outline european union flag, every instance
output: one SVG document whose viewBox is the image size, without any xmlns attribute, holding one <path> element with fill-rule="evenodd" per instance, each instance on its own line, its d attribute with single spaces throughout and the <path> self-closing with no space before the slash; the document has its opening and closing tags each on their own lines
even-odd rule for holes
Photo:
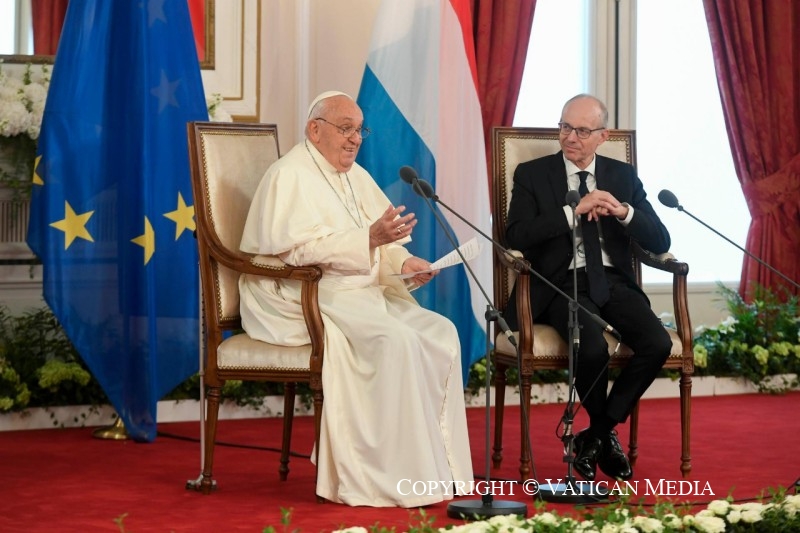
<svg viewBox="0 0 800 533">
<path fill-rule="evenodd" d="M 44 297 L 122 419 L 131 438 L 149 442 L 156 437 L 156 401 L 198 370 L 199 329 L 198 276 L 194 213 L 189 175 L 186 122 L 208 118 L 200 72 L 186 0 L 113 1 L 103 0 L 72 0 L 69 4 L 55 62 L 37 150 L 28 244 L 43 262 Z"/>
</svg>

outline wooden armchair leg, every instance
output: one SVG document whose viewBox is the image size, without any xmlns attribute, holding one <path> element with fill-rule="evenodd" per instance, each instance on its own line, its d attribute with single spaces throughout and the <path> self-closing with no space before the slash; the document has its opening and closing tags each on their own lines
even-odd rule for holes
<svg viewBox="0 0 800 533">
<path fill-rule="evenodd" d="M 280 481 L 286 481 L 289 471 L 289 458 L 290 452 L 294 410 L 294 404 L 296 392 L 296 384 L 292 382 L 284 384 L 284 404 L 283 427 L 282 444 L 280 460 L 279 473 Z"/>
<path fill-rule="evenodd" d="M 214 482 L 212 474 L 217 425 L 221 392 L 221 386 L 219 387 L 209 387 L 206 398 L 205 444 L 202 479 L 200 486 L 200 490 L 203 494 L 207 495 L 211 493 L 214 487 Z"/>
<path fill-rule="evenodd" d="M 692 378 L 691 374 L 683 373 L 682 371 L 680 381 L 681 424 L 682 443 L 681 464 L 681 471 L 684 478 L 688 477 L 692 469 L 690 448 L 691 424 L 691 400 Z"/>
<path fill-rule="evenodd" d="M 639 411 L 640 403 L 637 402 L 630 414 L 630 425 L 629 448 L 629 461 L 632 467 L 634 466 L 638 457 L 638 433 Z"/>
<path fill-rule="evenodd" d="M 503 436 L 504 409 L 505 401 L 506 375 L 507 366 L 496 363 L 494 379 L 495 391 L 495 429 L 493 453 L 492 458 L 493 464 L 493 468 L 498 469 L 501 465 L 503 457 L 503 448 L 502 444 Z"/>
<path fill-rule="evenodd" d="M 529 478 L 531 467 L 531 451 L 528 445 L 529 443 L 531 399 L 531 385 L 532 377 L 529 375 L 524 375 L 520 371 L 520 455 L 520 478 L 523 482 Z M 524 431 L 528 428 L 528 434 Z"/>
</svg>

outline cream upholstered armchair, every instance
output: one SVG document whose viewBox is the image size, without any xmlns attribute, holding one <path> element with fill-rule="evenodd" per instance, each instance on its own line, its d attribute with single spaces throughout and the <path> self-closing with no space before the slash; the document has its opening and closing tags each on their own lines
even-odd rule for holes
<svg viewBox="0 0 800 533">
<path fill-rule="evenodd" d="M 521 368 L 519 368 L 520 400 L 525 405 L 530 405 L 532 376 L 536 370 L 564 369 L 568 367 L 569 349 L 567 344 L 551 326 L 532 323 L 529 296 L 530 275 L 527 271 L 518 272 L 502 253 L 494 253 L 494 304 L 501 313 L 510 305 L 517 305 L 520 328 L 515 334 L 521 354 Z M 690 432 L 691 378 L 694 368 L 692 333 L 687 301 L 687 282 L 688 264 L 676 261 L 670 254 L 654 255 L 634 244 L 633 268 L 640 286 L 642 263 L 673 274 L 673 302 L 675 325 L 667 328 L 672 340 L 672 351 L 663 368 L 679 370 L 681 376 L 679 382 L 681 430 L 681 472 L 685 477 L 691 471 Z M 495 238 L 503 244 L 514 173 L 518 164 L 536 158 L 555 153 L 560 149 L 557 128 L 498 127 L 493 129 L 493 202 L 492 209 Z M 505 373 L 508 368 L 518 366 L 517 353 L 504 334 L 495 338 L 496 392 L 495 438 L 493 452 L 494 467 L 498 468 L 502 460 Z M 610 130 L 609 139 L 598 147 L 598 154 L 632 163 L 635 167 L 635 132 L 631 130 Z M 638 454 L 638 420 L 639 408 L 638 403 L 630 417 L 629 459 L 634 464 Z M 521 434 L 521 454 L 519 471 L 523 480 L 530 474 L 528 440 Z M 634 353 L 623 343 L 618 352 L 611 357 L 610 368 L 624 366 Z M 509 302 L 514 283 L 520 284 L 517 301 Z M 616 341 L 608 335 L 610 353 L 616 346 Z M 520 428 L 528 427 L 523 419 Z M 521 409 L 521 416 L 530 411 Z"/>
<path fill-rule="evenodd" d="M 198 489 L 208 495 L 214 484 L 212 472 L 221 388 L 227 380 L 271 381 L 285 383 L 282 446 L 279 470 L 280 480 L 287 479 L 296 383 L 309 382 L 313 398 L 316 444 L 318 450 L 323 396 L 321 375 L 323 360 L 323 325 L 317 301 L 318 282 L 323 272 L 315 266 L 291 267 L 273 257 L 255 256 L 238 251 L 248 210 L 257 186 L 267 169 L 279 156 L 276 126 L 263 124 L 194 122 L 188 124 L 189 153 L 196 218 L 206 349 L 203 379 L 207 391 L 203 472 Z M 302 281 L 302 308 L 312 343 L 302 346 L 278 346 L 255 340 L 241 331 L 238 282 L 241 273 Z"/>
</svg>

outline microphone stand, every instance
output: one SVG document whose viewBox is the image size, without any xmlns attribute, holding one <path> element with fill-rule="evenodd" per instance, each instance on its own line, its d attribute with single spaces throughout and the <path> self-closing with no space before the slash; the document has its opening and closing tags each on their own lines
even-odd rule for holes
<svg viewBox="0 0 800 533">
<path fill-rule="evenodd" d="M 790 278 L 775 268 L 736 243 L 689 212 L 683 206 L 679 204 L 676 197 L 670 193 L 669 200 L 662 199 L 662 194 L 659 194 L 659 199 L 666 207 L 674 207 L 679 211 L 683 212 L 737 248 L 751 258 L 781 277 L 792 285 L 796 289 L 800 289 L 800 284 Z M 673 202 L 667 203 L 674 198 L 674 206 Z"/>
<path fill-rule="evenodd" d="M 490 476 L 490 376 L 491 370 L 487 364 L 486 381 L 486 424 L 485 480 L 487 489 L 480 500 L 467 500 L 450 503 L 447 508 L 447 517 L 470 520 L 481 520 L 491 516 L 510 515 L 518 515 L 527 516 L 527 505 L 520 502 L 504 500 L 495 500 L 491 490 L 492 486 Z M 516 347 L 516 341 L 511 333 L 510 329 L 499 311 L 495 308 L 482 285 L 460 250 L 457 241 L 451 234 L 447 226 L 435 209 L 419 178 L 415 177 L 412 183 L 413 190 L 424 199 L 451 244 L 461 259 L 470 276 L 479 288 L 487 302 L 487 310 L 485 314 L 486 324 L 486 357 L 488 363 L 491 348 L 490 337 L 490 322 L 495 322 L 495 327 L 499 326 L 508 337 L 510 342 Z"/>
<path fill-rule="evenodd" d="M 576 389 L 575 382 L 575 375 L 580 345 L 580 331 L 581 327 L 578 315 L 579 305 L 578 301 L 577 272 L 576 263 L 578 254 L 577 245 L 577 224 L 576 209 L 577 203 L 580 199 L 579 194 L 574 200 L 568 193 L 567 201 L 572 210 L 573 278 L 573 295 L 569 302 L 569 323 L 568 398 L 562 419 L 564 430 L 561 439 L 564 445 L 564 455 L 563 460 L 567 465 L 567 473 L 563 482 L 545 484 L 540 486 L 538 495 L 541 499 L 549 502 L 578 504 L 583 503 L 600 503 L 608 501 L 608 491 L 600 487 L 593 487 L 592 483 L 581 482 L 577 481 L 574 475 L 574 437 L 572 429 L 576 413 L 575 404 Z M 596 379 L 592 387 L 597 383 Z"/>
<path fill-rule="evenodd" d="M 618 340 L 614 352 L 619 349 L 621 338 L 620 334 L 599 316 L 585 308 L 574 298 L 568 295 L 529 265 L 526 261 L 514 257 L 509 250 L 496 240 L 488 235 L 441 200 L 435 193 L 431 185 L 417 177 L 414 171 L 403 173 L 404 166 L 400 173 L 404 180 L 411 184 L 414 192 L 423 197 L 454 246 L 458 249 L 444 223 L 434 208 L 430 200 L 439 204 L 491 243 L 504 256 L 513 261 L 515 268 L 526 271 L 535 276 L 567 300 L 574 311 L 574 325 L 578 328 L 577 311 L 582 310 L 594 321 Z M 601 503 L 607 500 L 607 491 L 590 486 L 588 492 L 579 488 L 572 472 L 572 438 L 570 437 L 564 451 L 564 462 L 568 462 L 567 484 L 556 484 L 540 485 L 538 497 L 546 501 L 553 501 L 577 503 Z M 570 355 L 568 370 L 569 401 L 564 419 L 569 425 L 564 434 L 571 433 L 571 427 L 574 416 L 572 409 L 575 393 L 573 360 Z M 522 368 L 520 352 L 516 340 L 499 312 L 489 303 L 498 318 L 498 323 L 517 352 L 518 367 Z M 489 372 L 487 371 L 486 403 L 487 407 L 486 432 L 487 430 L 486 460 L 487 482 L 490 467 L 489 444 Z M 530 405 L 520 405 L 523 410 L 524 430 L 528 452 L 532 454 L 527 411 Z M 485 298 L 491 302 L 469 266 L 465 265 L 483 293 Z M 457 518 L 462 515 L 450 515 L 450 507 L 458 504 L 449 504 L 448 509 L 448 516 Z M 535 469 L 531 455 L 528 459 L 532 466 L 535 478 Z M 487 361 L 489 355 L 488 340 L 487 336 Z M 596 378 L 590 388 L 595 386 L 598 380 Z M 574 270 L 573 276 L 576 280 L 577 274 Z M 579 334 L 574 337 L 579 341 Z M 575 238 L 572 245 L 576 247 Z"/>
</svg>

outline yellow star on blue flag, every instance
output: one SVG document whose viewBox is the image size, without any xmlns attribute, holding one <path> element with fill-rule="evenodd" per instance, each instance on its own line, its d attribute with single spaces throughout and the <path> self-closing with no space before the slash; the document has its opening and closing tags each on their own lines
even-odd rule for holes
<svg viewBox="0 0 800 533">
<path fill-rule="evenodd" d="M 64 237 L 65 241 L 64 250 L 68 249 L 69 247 L 76 238 L 81 238 L 91 242 L 95 241 L 86 228 L 86 224 L 94 211 L 90 211 L 80 214 L 76 214 L 68 202 L 65 201 L 64 218 L 50 224 L 53 227 L 64 232 Z"/>
</svg>

